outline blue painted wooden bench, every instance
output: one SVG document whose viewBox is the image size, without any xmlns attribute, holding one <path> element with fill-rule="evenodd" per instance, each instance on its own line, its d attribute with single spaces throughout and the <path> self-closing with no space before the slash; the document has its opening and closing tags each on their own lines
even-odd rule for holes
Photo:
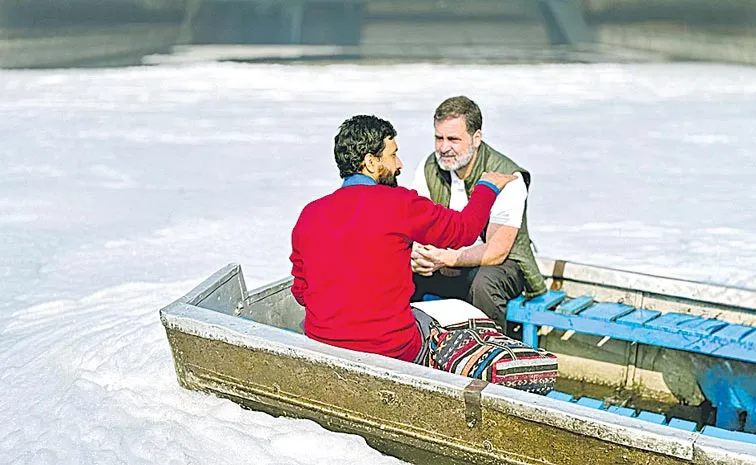
<svg viewBox="0 0 756 465">
<path fill-rule="evenodd" d="M 510 301 L 507 306 L 507 321 L 522 323 L 524 343 L 538 348 L 538 326 L 545 326 L 580 333 L 707 355 L 750 363 L 756 363 L 756 327 L 737 324 L 682 313 L 663 313 L 655 310 L 639 309 L 621 303 L 595 303 L 591 297 L 585 296 L 567 300 L 564 291 L 549 291 L 543 295 L 526 301 L 521 297 Z M 746 412 L 745 431 L 756 433 L 756 383 L 753 369 L 746 373 L 725 365 L 698 374 L 698 381 L 705 395 L 717 408 L 717 427 L 732 430 L 740 427 L 740 413 Z"/>
<path fill-rule="evenodd" d="M 655 310 L 637 309 L 631 306 L 617 303 L 594 303 L 590 297 L 584 296 L 562 303 L 565 299 L 565 293 L 560 291 L 548 291 L 547 293 L 527 301 L 520 297 L 509 302 L 507 308 L 507 320 L 522 323 L 524 343 L 537 347 L 537 326 L 546 326 L 627 341 L 756 363 L 756 327 L 728 323 L 720 320 L 703 318 L 689 314 L 663 313 Z"/>
</svg>

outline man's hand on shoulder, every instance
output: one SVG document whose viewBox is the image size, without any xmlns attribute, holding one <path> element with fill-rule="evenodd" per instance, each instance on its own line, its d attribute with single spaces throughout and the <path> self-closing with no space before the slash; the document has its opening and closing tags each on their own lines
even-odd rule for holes
<svg viewBox="0 0 756 465">
<path fill-rule="evenodd" d="M 480 181 L 485 181 L 494 184 L 501 191 L 508 183 L 513 181 L 517 179 L 515 175 L 499 173 L 497 172 L 486 172 L 481 175 Z"/>
</svg>

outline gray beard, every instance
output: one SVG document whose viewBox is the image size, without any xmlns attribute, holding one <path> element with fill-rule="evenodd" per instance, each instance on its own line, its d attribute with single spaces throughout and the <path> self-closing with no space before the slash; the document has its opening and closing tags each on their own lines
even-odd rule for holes
<svg viewBox="0 0 756 465">
<path fill-rule="evenodd" d="M 475 153 L 475 148 L 471 145 L 469 152 L 465 155 L 461 157 L 457 157 L 455 161 L 451 165 L 445 166 L 442 163 L 441 158 L 442 154 L 438 152 L 435 152 L 436 161 L 439 168 L 445 171 L 455 171 L 465 167 L 470 163 Z"/>
</svg>

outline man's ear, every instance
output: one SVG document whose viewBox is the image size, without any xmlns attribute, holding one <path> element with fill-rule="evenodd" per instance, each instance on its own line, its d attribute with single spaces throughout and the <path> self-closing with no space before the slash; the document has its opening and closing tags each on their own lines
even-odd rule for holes
<svg viewBox="0 0 756 465">
<path fill-rule="evenodd" d="M 367 153 L 364 158 L 363 164 L 366 170 L 370 173 L 374 173 L 378 171 L 378 164 L 379 166 L 378 159 L 371 153 Z"/>
<path fill-rule="evenodd" d="M 479 128 L 473 135 L 472 137 L 472 141 L 473 147 L 477 150 L 480 146 L 482 142 L 482 132 Z"/>
</svg>

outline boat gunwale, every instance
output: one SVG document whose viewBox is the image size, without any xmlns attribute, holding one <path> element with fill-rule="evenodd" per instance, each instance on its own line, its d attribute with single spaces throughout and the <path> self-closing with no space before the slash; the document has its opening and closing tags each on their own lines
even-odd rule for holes
<svg viewBox="0 0 756 465">
<path fill-rule="evenodd" d="M 540 269 L 545 278 L 634 292 L 646 293 L 651 295 L 668 297 L 701 303 L 707 303 L 756 313 L 756 289 L 738 286 L 711 283 L 700 281 L 656 275 L 642 272 L 621 270 L 613 268 L 542 257 L 538 257 L 537 262 Z M 561 273 L 555 273 L 555 266 L 558 261 L 564 265 Z"/>
<path fill-rule="evenodd" d="M 224 286 L 231 280 L 238 276 L 242 276 L 241 265 L 234 263 L 230 263 L 215 272 L 207 278 L 202 281 L 191 290 L 174 302 L 183 302 L 192 305 L 198 305 L 214 292 Z"/>
<path fill-rule="evenodd" d="M 267 285 L 261 286 L 248 292 L 245 301 L 245 305 L 249 306 L 264 299 L 269 296 L 288 289 L 293 285 L 293 277 L 284 277 L 273 282 Z"/>
</svg>

